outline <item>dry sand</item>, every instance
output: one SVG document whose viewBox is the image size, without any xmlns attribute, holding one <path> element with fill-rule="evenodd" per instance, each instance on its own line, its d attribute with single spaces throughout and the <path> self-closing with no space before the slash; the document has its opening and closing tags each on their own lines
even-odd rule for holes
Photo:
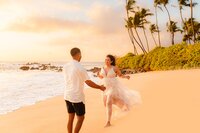
<svg viewBox="0 0 200 133">
<path fill-rule="evenodd" d="M 114 115 L 112 122 L 112 126 L 108 128 L 104 128 L 105 120 L 105 109 L 102 102 L 101 92 L 99 90 L 89 89 L 85 90 L 86 98 L 86 116 L 81 133 L 200 133 L 200 70 L 196 69 L 197 70 L 183 70 L 159 72 L 151 72 L 132 75 L 130 80 L 121 79 L 122 82 L 132 89 L 138 90 L 141 94 L 143 102 L 141 105 L 134 108 L 129 112 L 124 114 L 119 113 Z M 45 101 L 39 102 L 34 105 L 22 108 L 11 113 L 0 116 L 0 133 L 67 133 L 66 127 L 67 113 L 64 100 L 62 96 L 57 96 L 59 97 L 52 98 Z"/>
</svg>

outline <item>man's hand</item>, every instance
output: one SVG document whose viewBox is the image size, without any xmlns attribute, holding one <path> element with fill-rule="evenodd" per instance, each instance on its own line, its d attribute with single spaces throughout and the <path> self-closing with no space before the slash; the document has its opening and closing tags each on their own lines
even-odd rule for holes
<svg viewBox="0 0 200 133">
<path fill-rule="evenodd" d="M 106 87 L 103 85 L 102 84 L 100 90 L 104 91 L 105 89 L 106 91 Z"/>
<path fill-rule="evenodd" d="M 106 89 L 103 85 L 99 86 L 101 85 L 98 85 L 92 81 L 91 80 L 88 80 L 84 82 L 89 86 L 93 88 L 99 89 L 103 91 Z"/>
</svg>

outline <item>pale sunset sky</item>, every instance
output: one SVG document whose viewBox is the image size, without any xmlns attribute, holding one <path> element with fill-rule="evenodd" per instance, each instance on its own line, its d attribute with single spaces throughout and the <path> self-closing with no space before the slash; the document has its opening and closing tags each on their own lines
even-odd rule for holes
<svg viewBox="0 0 200 133">
<path fill-rule="evenodd" d="M 66 61 L 70 59 L 69 50 L 74 47 L 78 47 L 82 50 L 83 56 L 83 61 L 104 61 L 105 55 L 110 54 L 120 56 L 133 51 L 132 43 L 131 45 L 125 26 L 124 28 L 125 22 L 125 0 L 0 0 L 0 61 Z M 161 37 L 163 45 L 165 46 L 169 45 L 171 41 L 170 38 L 169 33 L 166 32 L 165 27 L 168 20 L 166 12 L 159 11 L 159 21 L 162 33 Z M 179 11 L 177 5 L 177 0 L 171 0 L 171 4 L 168 6 L 173 20 L 180 21 Z M 153 0 L 137 0 L 138 5 L 150 9 L 154 13 Z M 199 5 L 195 7 L 194 12 L 196 18 L 200 21 L 200 0 L 194 0 L 194 2 L 199 2 Z M 189 17 L 190 10 L 186 8 L 183 12 L 185 17 Z M 148 34 L 149 39 L 151 43 L 151 48 L 153 48 L 154 44 L 150 35 Z M 176 42 L 180 42 L 182 36 L 178 35 L 176 38 Z M 154 23 L 155 16 L 148 18 Z"/>
</svg>

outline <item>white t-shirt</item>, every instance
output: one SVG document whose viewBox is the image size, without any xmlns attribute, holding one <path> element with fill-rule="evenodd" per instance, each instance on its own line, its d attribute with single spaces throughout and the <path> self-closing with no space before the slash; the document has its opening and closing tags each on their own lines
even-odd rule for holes
<svg viewBox="0 0 200 133">
<path fill-rule="evenodd" d="M 83 91 L 84 87 L 84 84 L 86 80 L 89 80 L 89 76 L 88 76 L 87 72 L 79 62 L 75 60 L 73 60 L 65 65 L 63 71 L 64 69 L 65 85 L 64 99 L 74 103 L 85 102 L 85 96 Z"/>
</svg>

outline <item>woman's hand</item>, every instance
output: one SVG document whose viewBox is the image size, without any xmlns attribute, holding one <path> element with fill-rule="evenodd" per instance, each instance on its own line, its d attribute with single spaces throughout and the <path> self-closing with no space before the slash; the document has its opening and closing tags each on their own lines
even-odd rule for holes
<svg viewBox="0 0 200 133">
<path fill-rule="evenodd" d="M 126 77 L 129 81 L 130 77 L 130 76 L 126 76 Z"/>
<path fill-rule="evenodd" d="M 98 78 L 100 74 L 98 73 L 100 72 L 97 72 L 97 76 Z"/>
<path fill-rule="evenodd" d="M 130 78 L 130 76 L 123 75 L 118 67 L 115 67 L 114 69 L 117 75 L 118 76 L 122 78 L 125 78 L 129 80 Z"/>
<path fill-rule="evenodd" d="M 98 78 L 103 79 L 103 76 L 99 74 L 101 73 L 99 72 L 97 72 L 97 77 L 100 77 Z"/>
</svg>

